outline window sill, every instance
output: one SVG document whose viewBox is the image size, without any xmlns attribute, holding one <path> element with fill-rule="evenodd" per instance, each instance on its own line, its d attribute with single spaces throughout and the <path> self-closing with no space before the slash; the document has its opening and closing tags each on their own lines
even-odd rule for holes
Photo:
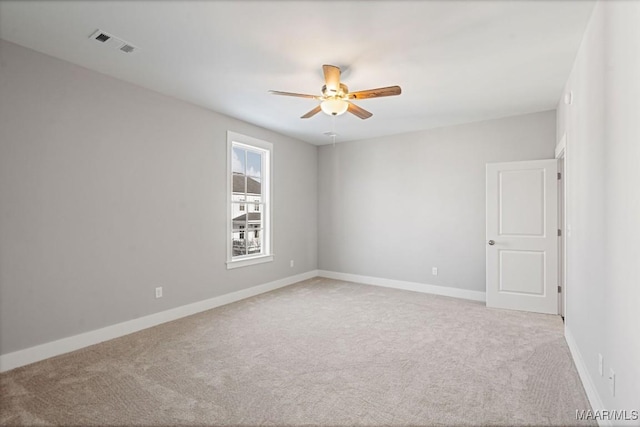
<svg viewBox="0 0 640 427">
<path fill-rule="evenodd" d="M 262 255 L 256 257 L 248 258 L 232 261 L 226 261 L 227 269 L 233 269 L 258 264 L 265 263 L 273 261 L 273 255 Z"/>
</svg>

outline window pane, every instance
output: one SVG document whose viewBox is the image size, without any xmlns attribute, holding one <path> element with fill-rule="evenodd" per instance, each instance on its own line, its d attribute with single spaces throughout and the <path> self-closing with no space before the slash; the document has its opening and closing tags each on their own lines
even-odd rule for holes
<svg viewBox="0 0 640 427">
<path fill-rule="evenodd" d="M 232 147 L 232 174 L 233 180 L 232 195 L 232 199 L 234 199 L 240 195 L 244 196 L 246 192 L 246 150 L 236 147 Z"/>
<path fill-rule="evenodd" d="M 261 253 L 262 249 L 262 235 L 261 231 L 263 227 L 263 218 L 261 212 L 251 212 L 251 211 L 247 213 L 247 233 L 246 237 L 247 241 L 247 252 L 250 254 L 254 254 Z"/>
<path fill-rule="evenodd" d="M 243 204 L 234 203 L 233 205 L 234 213 L 239 215 L 232 217 L 232 256 L 242 256 L 247 254 L 247 242 L 248 234 L 254 234 L 248 231 L 247 214 L 240 211 L 239 209 Z"/>
<path fill-rule="evenodd" d="M 231 148 L 233 152 L 232 165 L 232 172 L 237 174 L 246 175 L 246 169 L 245 165 L 246 159 L 246 150 L 236 147 Z"/>
<path fill-rule="evenodd" d="M 247 193 L 254 195 L 262 195 L 262 154 L 250 151 L 247 151 L 247 163 L 246 167 L 247 183 Z"/>
<path fill-rule="evenodd" d="M 234 257 L 239 256 L 246 255 L 246 241 L 245 239 L 235 238 L 237 237 L 235 236 L 239 234 L 234 232 L 233 235 L 234 236 L 232 242 L 232 253 Z"/>
<path fill-rule="evenodd" d="M 233 220 L 232 223 L 232 230 L 234 233 L 238 231 L 243 231 L 247 229 L 246 222 L 245 220 Z M 242 236 L 238 236 L 238 238 L 245 238 Z"/>
<path fill-rule="evenodd" d="M 232 200 L 236 200 L 241 195 L 244 197 L 246 191 L 247 181 L 245 175 L 234 172 L 233 175 L 233 181 Z"/>
<path fill-rule="evenodd" d="M 246 215 L 242 215 L 247 217 L 248 228 L 263 228 L 262 220 L 263 220 L 262 216 L 262 212 L 257 212 L 249 211 Z"/>
<path fill-rule="evenodd" d="M 247 219 L 246 206 L 244 203 L 232 203 L 232 229 L 237 230 L 241 228 L 246 228 L 247 223 Z"/>
<path fill-rule="evenodd" d="M 248 176 L 250 177 L 246 177 L 246 190 L 248 195 L 253 197 L 258 196 L 256 197 L 261 197 L 262 193 L 262 184 L 260 178 L 252 177 Z"/>
<path fill-rule="evenodd" d="M 247 160 L 246 171 L 247 171 L 246 175 L 254 178 L 261 179 L 262 177 L 262 154 L 250 151 L 247 151 Z"/>
<path fill-rule="evenodd" d="M 258 254 L 262 252 L 262 241 L 261 237 L 255 238 L 251 232 L 251 238 L 247 240 L 247 253 L 250 254 Z"/>
</svg>

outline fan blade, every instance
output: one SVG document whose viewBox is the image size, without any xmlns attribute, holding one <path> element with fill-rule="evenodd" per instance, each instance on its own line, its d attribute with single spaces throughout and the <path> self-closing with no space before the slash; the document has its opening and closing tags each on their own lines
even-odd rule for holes
<svg viewBox="0 0 640 427">
<path fill-rule="evenodd" d="M 400 95 L 401 93 L 401 88 L 398 86 L 390 86 L 392 87 L 387 87 L 367 90 L 349 93 L 348 95 L 349 99 L 363 99 L 381 97 Z"/>
<path fill-rule="evenodd" d="M 323 71 L 325 79 L 325 83 L 328 90 L 335 93 L 339 90 L 340 86 L 340 68 L 332 65 L 323 65 Z"/>
<path fill-rule="evenodd" d="M 303 119 L 309 118 L 321 111 L 321 108 L 319 104 L 318 106 L 313 109 L 301 117 Z"/>
<path fill-rule="evenodd" d="M 372 113 L 350 102 L 349 103 L 348 109 L 347 111 L 364 120 L 371 117 Z"/>
<path fill-rule="evenodd" d="M 314 99 L 318 99 L 321 97 L 312 95 L 307 94 L 303 94 L 279 91 L 269 90 L 269 93 L 276 95 L 288 96 Z"/>
</svg>

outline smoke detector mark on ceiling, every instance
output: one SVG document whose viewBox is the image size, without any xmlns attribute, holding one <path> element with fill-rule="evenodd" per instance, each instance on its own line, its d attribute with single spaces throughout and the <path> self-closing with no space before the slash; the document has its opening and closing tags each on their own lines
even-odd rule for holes
<svg viewBox="0 0 640 427">
<path fill-rule="evenodd" d="M 138 50 L 139 48 L 128 42 L 102 30 L 98 29 L 92 34 L 89 38 L 113 49 L 121 51 L 125 53 L 132 53 Z"/>
</svg>

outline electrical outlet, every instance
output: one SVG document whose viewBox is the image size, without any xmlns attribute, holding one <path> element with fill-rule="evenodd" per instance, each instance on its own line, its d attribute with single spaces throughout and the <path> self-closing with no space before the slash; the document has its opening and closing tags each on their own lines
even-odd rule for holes
<svg viewBox="0 0 640 427">
<path fill-rule="evenodd" d="M 161 287 L 156 287 L 155 290 L 155 297 L 157 298 L 161 298 L 163 295 L 163 288 Z"/>
<path fill-rule="evenodd" d="M 432 270 L 432 275 L 437 276 L 438 274 L 438 269 L 437 267 L 433 267 Z"/>
<path fill-rule="evenodd" d="M 598 368 L 600 376 L 603 376 L 604 369 L 603 368 L 603 358 L 602 354 L 598 354 Z"/>
<path fill-rule="evenodd" d="M 612 368 L 611 370 L 610 368 L 608 380 L 609 384 L 609 387 L 613 396 L 615 397 L 615 373 Z"/>
<path fill-rule="evenodd" d="M 290 260 L 290 267 L 293 268 L 294 266 L 294 260 Z"/>
</svg>

